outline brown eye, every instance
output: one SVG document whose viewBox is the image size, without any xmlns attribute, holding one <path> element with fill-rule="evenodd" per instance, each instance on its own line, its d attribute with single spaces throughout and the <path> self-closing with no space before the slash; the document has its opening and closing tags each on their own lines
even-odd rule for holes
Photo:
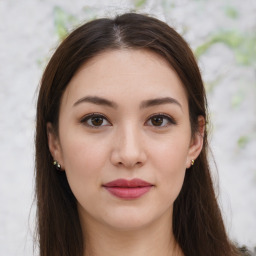
<svg viewBox="0 0 256 256">
<path fill-rule="evenodd" d="M 102 115 L 98 114 L 92 114 L 85 116 L 81 121 L 81 123 L 83 123 L 87 126 L 94 128 L 99 128 L 103 126 L 109 126 L 111 125 L 107 119 L 107 118 Z"/>
<path fill-rule="evenodd" d="M 161 114 L 157 114 L 159 115 L 154 115 L 150 117 L 146 123 L 147 125 L 157 127 L 166 127 L 172 124 L 176 124 L 175 120 L 169 116 L 167 115 Z"/>
<path fill-rule="evenodd" d="M 92 119 L 91 117 L 91 122 L 94 126 L 98 126 L 102 125 L 103 121 L 103 118 L 101 117 L 93 117 Z"/>
<path fill-rule="evenodd" d="M 155 116 L 157 117 L 153 117 L 151 120 L 152 124 L 155 126 L 161 126 L 163 123 L 163 117 L 159 116 Z"/>
</svg>

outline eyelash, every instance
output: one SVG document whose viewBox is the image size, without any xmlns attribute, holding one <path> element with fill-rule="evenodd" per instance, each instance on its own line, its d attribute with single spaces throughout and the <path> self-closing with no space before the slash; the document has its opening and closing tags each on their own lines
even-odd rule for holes
<svg viewBox="0 0 256 256">
<path fill-rule="evenodd" d="M 101 118 L 105 120 L 107 120 L 107 122 L 111 124 L 105 116 L 99 113 L 91 113 L 93 114 L 89 114 L 85 116 L 84 116 L 80 122 L 91 128 L 99 129 L 99 128 L 103 126 L 95 126 L 88 124 L 88 121 L 93 118 Z M 111 126 L 109 125 L 103 125 L 106 126 Z"/>
<path fill-rule="evenodd" d="M 112 124 L 108 121 L 107 117 L 99 113 L 91 113 L 93 114 L 89 114 L 83 117 L 80 122 L 91 128 L 98 129 L 103 126 L 111 126 Z M 159 126 L 149 125 L 155 128 L 164 128 L 170 125 L 175 125 L 177 124 L 176 120 L 172 117 L 166 114 L 160 113 L 156 113 L 158 114 L 153 114 L 147 119 L 146 123 L 147 123 L 151 120 L 152 123 L 152 118 L 159 118 L 159 117 L 164 119 L 167 120 L 167 124 L 163 126 Z M 89 120 L 93 118 L 101 118 L 107 121 L 110 125 L 102 125 L 96 126 L 89 124 L 88 123 Z"/>
<path fill-rule="evenodd" d="M 146 122 L 146 123 L 150 121 L 151 120 L 152 122 L 152 118 L 156 117 L 160 118 L 159 117 L 167 120 L 167 124 L 163 126 L 155 126 L 151 125 L 154 127 L 158 128 L 162 128 L 166 127 L 170 125 L 176 125 L 177 123 L 175 119 L 169 115 L 162 113 L 156 113 L 158 114 L 153 114 L 150 116 L 149 117 Z"/>
</svg>

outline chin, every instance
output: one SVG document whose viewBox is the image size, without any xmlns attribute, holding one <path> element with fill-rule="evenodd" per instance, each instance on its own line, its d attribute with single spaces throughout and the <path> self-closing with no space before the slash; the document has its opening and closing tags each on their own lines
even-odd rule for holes
<svg viewBox="0 0 256 256">
<path fill-rule="evenodd" d="M 150 225 L 151 221 L 145 221 L 145 218 L 138 218 L 126 217 L 128 218 L 117 219 L 110 221 L 106 222 L 106 223 L 111 229 L 121 231 L 127 232 L 130 231 L 140 230 Z"/>
<path fill-rule="evenodd" d="M 155 214 L 151 211 L 144 211 L 146 210 L 141 211 L 138 209 L 129 209 L 125 209 L 119 210 L 115 212 L 112 212 L 112 214 L 104 217 L 103 221 L 104 223 L 113 229 L 121 231 L 131 231 L 143 229 L 150 226 L 151 225 L 158 219 L 159 219 L 159 213 L 155 213 Z"/>
</svg>

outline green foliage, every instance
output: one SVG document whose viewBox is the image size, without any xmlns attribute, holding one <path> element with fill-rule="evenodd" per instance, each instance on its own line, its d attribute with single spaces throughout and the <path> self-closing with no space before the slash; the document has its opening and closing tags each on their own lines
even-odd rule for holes
<svg viewBox="0 0 256 256">
<path fill-rule="evenodd" d="M 223 78 L 224 76 L 225 75 L 221 74 L 219 75 L 212 81 L 205 82 L 205 86 L 206 90 L 207 93 L 211 93 L 215 87 L 216 86 L 218 85 Z"/>
<path fill-rule="evenodd" d="M 238 140 L 237 143 L 239 147 L 240 148 L 244 148 L 248 143 L 250 141 L 248 136 L 244 135 L 245 136 L 241 136 Z"/>
<path fill-rule="evenodd" d="M 235 10 L 235 8 L 231 6 L 227 6 L 225 10 L 226 15 L 230 18 L 233 19 L 237 19 L 239 17 L 239 13 L 238 12 L 236 8 Z"/>
<path fill-rule="evenodd" d="M 62 40 L 67 36 L 69 28 L 73 26 L 78 23 L 78 22 L 74 15 L 72 15 L 63 10 L 61 7 L 57 6 L 55 6 L 54 9 L 54 20 L 55 30 L 60 40 Z"/>
<path fill-rule="evenodd" d="M 232 97 L 231 103 L 233 108 L 239 107 L 241 103 L 242 103 L 245 98 L 245 96 L 244 92 L 241 91 L 239 92 Z"/>
<path fill-rule="evenodd" d="M 145 5 L 147 1 L 148 0 L 135 0 L 134 3 L 136 9 L 138 9 Z"/>
<path fill-rule="evenodd" d="M 162 0 L 161 2 L 161 6 L 162 6 L 164 12 L 168 12 L 170 10 L 175 8 L 176 6 L 176 5 L 175 1 L 166 0 Z"/>
<path fill-rule="evenodd" d="M 84 14 L 85 18 L 86 16 L 86 21 L 90 21 L 96 19 L 98 17 L 97 13 L 97 9 L 91 6 L 84 6 L 82 10 L 83 10 Z"/>
<path fill-rule="evenodd" d="M 241 65 L 256 65 L 256 35 L 246 34 L 239 33 L 238 31 L 221 31 L 215 35 L 209 40 L 203 44 L 198 47 L 195 51 L 195 55 L 199 58 L 202 55 L 213 45 L 217 43 L 222 43 L 229 47 L 234 53 L 237 63 Z"/>
</svg>

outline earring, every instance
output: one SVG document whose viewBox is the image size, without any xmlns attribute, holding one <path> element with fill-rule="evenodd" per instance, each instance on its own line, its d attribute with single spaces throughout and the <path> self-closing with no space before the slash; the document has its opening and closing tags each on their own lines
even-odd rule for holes
<svg viewBox="0 0 256 256">
<path fill-rule="evenodd" d="M 191 162 L 192 167 L 193 166 L 195 161 L 192 159 Z"/>
<path fill-rule="evenodd" d="M 56 159 L 55 161 L 54 159 L 53 164 L 55 166 L 56 170 L 60 171 L 61 170 L 61 166 Z"/>
</svg>

